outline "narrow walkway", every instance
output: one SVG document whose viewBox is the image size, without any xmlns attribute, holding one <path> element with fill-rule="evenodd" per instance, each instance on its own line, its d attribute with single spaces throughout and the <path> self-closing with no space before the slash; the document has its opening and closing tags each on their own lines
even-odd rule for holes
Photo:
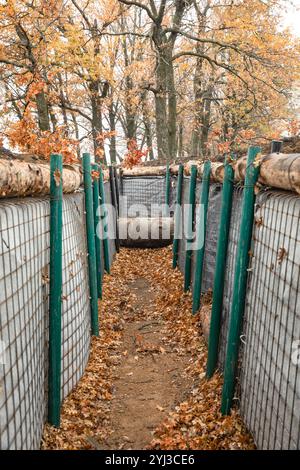
<svg viewBox="0 0 300 470">
<path fill-rule="evenodd" d="M 101 333 L 99 338 L 93 338 L 89 362 L 84 375 L 75 389 L 64 402 L 62 412 L 62 422 L 59 431 L 46 425 L 42 448 L 47 449 L 141 449 L 149 448 L 168 449 L 253 449 L 253 443 L 236 412 L 231 417 L 222 417 L 219 412 L 220 404 L 221 378 L 218 374 L 210 382 L 205 379 L 206 348 L 199 323 L 199 316 L 191 316 L 191 294 L 182 295 L 182 275 L 171 267 L 171 248 L 156 250 L 122 250 L 114 263 L 111 276 L 105 276 L 103 301 L 99 305 Z"/>
<path fill-rule="evenodd" d="M 185 390 L 184 371 L 188 361 L 188 356 L 178 356 L 166 342 L 163 330 L 164 324 L 160 314 L 155 311 L 156 294 L 147 280 L 137 277 L 135 281 L 130 282 L 129 286 L 135 299 L 132 305 L 132 318 L 128 322 L 124 333 L 121 360 L 118 364 L 115 373 L 116 380 L 111 413 L 111 425 L 112 433 L 108 440 L 108 449 L 142 449 L 152 441 L 152 433 L 176 403 L 180 402 Z"/>
</svg>

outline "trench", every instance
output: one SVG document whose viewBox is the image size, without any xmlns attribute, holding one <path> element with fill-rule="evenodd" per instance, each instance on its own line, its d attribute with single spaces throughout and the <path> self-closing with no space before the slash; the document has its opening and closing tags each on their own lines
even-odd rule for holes
<svg viewBox="0 0 300 470">
<path fill-rule="evenodd" d="M 219 373 L 210 381 L 205 379 L 206 347 L 198 315 L 191 316 L 191 293 L 182 294 L 182 277 L 179 271 L 171 268 L 171 248 L 146 250 L 121 249 L 113 265 L 111 275 L 105 275 L 103 287 L 103 299 L 99 303 L 100 336 L 92 340 L 90 357 L 85 373 L 75 388 L 63 402 L 60 429 L 45 425 L 41 449 L 94 449 L 98 450 L 173 449 L 253 449 L 254 445 L 237 412 L 225 417 L 221 416 L 219 411 L 222 380 Z"/>
</svg>

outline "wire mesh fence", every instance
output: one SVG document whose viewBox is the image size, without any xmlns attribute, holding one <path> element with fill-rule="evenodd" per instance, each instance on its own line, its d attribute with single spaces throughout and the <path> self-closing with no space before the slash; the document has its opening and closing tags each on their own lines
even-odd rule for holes
<svg viewBox="0 0 300 470">
<path fill-rule="evenodd" d="M 237 397 L 241 413 L 259 448 L 274 449 L 297 449 L 300 445 L 300 390 L 299 367 L 300 329 L 299 291 L 300 263 L 299 228 L 300 222 L 300 197 L 287 192 L 265 191 L 257 195 L 246 302 L 238 378 L 238 390 Z M 1 392 L 0 397 L 1 449 L 38 449 L 46 416 L 47 398 L 49 276 L 49 199 L 8 200 L 0 203 L 0 319 L 1 339 L 6 347 L 6 362 L 0 368 Z M 88 359 L 90 343 L 90 316 L 83 192 L 63 197 L 63 255 L 62 362 L 62 398 L 68 394 L 81 377 Z M 225 278 L 219 349 L 219 368 L 224 367 L 234 279 L 237 246 L 239 237 L 243 191 L 243 186 L 235 186 L 234 190 Z M 165 177 L 141 178 L 122 178 L 120 186 L 121 194 L 128 196 L 128 204 L 143 204 L 147 211 L 139 216 L 162 215 L 152 208 L 165 203 Z M 221 202 L 221 184 L 210 184 L 202 292 L 212 287 L 213 282 Z M 185 266 L 186 242 L 184 237 L 179 240 L 178 264 L 183 273 Z M 183 178 L 182 206 L 189 203 L 190 177 Z M 176 196 L 176 178 L 172 178 L 170 200 L 171 209 Z M 111 263 L 117 249 L 112 238 L 109 242 L 110 259 Z M 106 203 L 111 203 L 109 183 L 105 183 Z M 201 182 L 197 181 L 196 204 L 200 202 Z M 195 274 L 194 256 L 192 256 L 192 280 Z M 182 233 L 184 234 L 185 215 L 182 219 Z"/>
<path fill-rule="evenodd" d="M 1 259 L 0 274 L 0 306 L 1 338 L 4 343 L 5 351 L 5 364 L 1 366 L 1 402 L 0 406 L 1 426 L 1 449 L 24 449 L 37 448 L 40 440 L 45 414 L 46 370 L 45 365 L 47 361 L 47 318 L 48 296 L 47 271 L 49 255 L 49 205 L 47 201 L 24 201 L 6 202 L 0 204 Z"/>
<path fill-rule="evenodd" d="M 223 302 L 223 306 L 221 320 L 218 361 L 220 369 L 223 370 L 225 361 L 230 312 L 232 303 L 232 299 L 234 279 L 236 255 L 240 229 L 241 214 L 243 191 L 243 186 L 236 186 L 235 185 L 233 195 L 231 217 L 226 263 L 226 268 L 224 284 Z"/>
<path fill-rule="evenodd" d="M 178 266 L 181 272 L 184 273 L 185 265 L 186 244 L 186 240 L 184 236 L 185 232 L 185 213 L 184 208 L 186 203 L 187 205 L 189 201 L 189 195 L 190 177 L 188 177 L 184 176 L 182 186 L 182 202 L 181 225 L 181 237 L 179 241 L 178 254 Z M 198 193 L 199 195 L 199 191 L 195 191 Z"/>
<path fill-rule="evenodd" d="M 83 193 L 77 196 L 70 195 L 64 196 L 63 209 L 63 275 L 62 298 L 62 383 L 61 398 L 65 398 L 74 387 L 82 375 L 89 357 L 90 343 L 90 325 L 89 290 L 87 259 L 87 254 L 84 218 L 84 204 Z"/>
<path fill-rule="evenodd" d="M 146 177 L 122 177 L 121 193 L 122 199 L 121 197 L 120 217 L 126 216 L 133 217 L 137 216 L 140 217 L 156 217 L 162 215 L 162 207 L 166 202 L 166 180 L 165 176 L 155 176 L 153 177 L 150 176 Z M 173 197 L 172 184 L 171 185 L 171 199 Z"/>
<path fill-rule="evenodd" d="M 116 218 L 116 213 L 114 212 L 110 214 L 113 218 L 114 219 L 108 221 L 109 226 L 115 228 L 111 231 L 112 237 L 108 239 L 109 258 L 109 262 L 111 266 L 112 265 L 114 258 L 116 254 L 116 231 L 115 229 L 117 221 Z M 105 196 L 105 200 L 106 204 L 111 205 L 112 203 L 111 195 L 111 191 L 109 182 L 105 182 L 104 185 Z M 104 269 L 104 264 L 103 255 L 102 257 L 102 265 Z M 103 254 L 103 250 L 102 248 L 102 252 Z"/>
<path fill-rule="evenodd" d="M 206 235 L 207 243 L 205 244 L 205 248 L 203 265 L 203 269 L 202 292 L 204 293 L 213 289 L 213 283 L 215 268 L 217 246 L 220 217 L 221 203 L 222 189 L 222 185 L 217 183 L 213 183 L 210 185 L 209 196 L 209 202 L 207 214 L 207 222 Z"/>
<path fill-rule="evenodd" d="M 248 427 L 252 432 L 259 449 L 300 449 L 300 375 L 299 364 L 300 314 L 300 294 L 299 290 L 300 268 L 300 246 L 299 239 L 300 217 L 300 197 L 288 193 L 269 191 L 258 196 L 253 235 L 252 259 L 244 321 L 242 359 L 240 373 L 241 412 Z"/>
<path fill-rule="evenodd" d="M 0 322 L 1 340 L 5 348 L 4 359 L 1 369 L 0 417 L 1 421 L 1 449 L 37 449 L 39 446 L 47 409 L 48 330 L 49 286 L 49 220 L 50 208 L 49 199 L 28 199 L 0 202 Z M 90 326 L 89 293 L 87 277 L 83 194 L 64 196 L 63 207 L 63 251 L 64 255 L 63 272 L 62 343 L 62 397 L 66 396 L 80 378 L 87 362 L 89 350 Z"/>
<path fill-rule="evenodd" d="M 236 399 L 248 429 L 252 432 L 258 448 L 267 449 L 299 449 L 300 443 L 300 382 L 299 378 L 300 314 L 299 306 L 300 252 L 299 234 L 300 216 L 300 197 L 290 193 L 267 191 L 259 194 L 256 200 L 252 247 L 250 253 L 251 264 L 249 270 L 244 329 L 241 339 L 242 344 L 237 375 Z M 243 194 L 243 185 L 236 185 L 234 189 L 225 278 L 219 348 L 219 366 L 222 371 L 224 366 L 231 309 L 238 241 L 242 228 L 240 224 Z M 220 186 L 211 185 L 208 213 L 208 221 L 205 250 L 205 260 L 210 263 L 209 269 L 204 262 L 204 273 L 202 287 L 202 294 L 208 288 L 213 277 L 220 212 Z M 185 239 L 179 245 L 179 267 L 184 274 L 185 248 Z M 188 202 L 189 179 L 185 177 L 183 193 L 183 204 Z M 219 192 L 219 200 L 215 205 L 213 199 L 215 191 Z M 206 270 L 211 269 L 211 277 Z"/>
</svg>

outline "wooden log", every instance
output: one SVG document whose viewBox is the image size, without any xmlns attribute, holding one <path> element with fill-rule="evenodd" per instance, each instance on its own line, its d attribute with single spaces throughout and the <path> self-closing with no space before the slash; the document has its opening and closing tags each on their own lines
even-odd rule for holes
<svg viewBox="0 0 300 470">
<path fill-rule="evenodd" d="M 126 177 L 131 177 L 139 176 L 137 177 L 150 176 L 162 176 L 166 175 L 166 166 L 158 166 L 148 167 L 138 166 L 131 169 L 126 169 L 125 167 L 122 171 L 122 175 Z"/>
<path fill-rule="evenodd" d="M 0 198 L 9 197 L 19 197 L 39 195 L 40 196 L 50 194 L 50 167 L 48 163 L 40 163 L 30 162 L 14 159 L 10 160 L 4 158 L 0 158 Z M 82 175 L 78 165 L 65 165 L 63 171 L 63 193 L 71 193 L 77 190 L 80 186 L 82 182 Z"/>
<path fill-rule="evenodd" d="M 283 154 L 273 153 L 275 154 L 261 155 L 260 154 L 256 164 L 260 166 L 260 175 L 258 181 L 262 185 L 275 188 L 297 192 L 300 195 L 300 154 Z M 235 166 L 235 181 L 244 181 L 247 162 L 247 157 L 243 157 L 238 159 Z"/>
<path fill-rule="evenodd" d="M 139 217 L 134 218 L 119 218 L 119 229 L 120 243 L 122 246 L 133 247 L 143 247 L 152 248 L 166 246 L 172 243 L 174 232 L 174 220 L 170 217 L 157 217 L 153 218 Z"/>
<path fill-rule="evenodd" d="M 257 158 L 257 164 L 260 165 L 260 172 L 259 183 L 265 186 L 297 192 L 300 195 L 300 154 L 283 154 L 273 153 L 275 154 L 261 155 Z M 129 176 L 156 176 L 165 175 L 166 167 L 137 167 L 130 170 L 124 170 L 124 175 Z M 234 176 L 235 181 L 244 181 L 247 163 L 247 157 L 240 157 L 237 161 L 232 163 L 235 171 Z M 211 162 L 211 181 L 222 183 L 224 175 L 224 168 L 223 163 L 217 162 Z M 201 177 L 203 173 L 204 161 L 191 160 L 184 165 L 184 171 L 185 175 L 190 175 L 190 170 L 193 165 L 197 165 L 197 174 Z M 175 176 L 178 172 L 178 165 L 170 165 L 170 173 Z"/>
<path fill-rule="evenodd" d="M 262 158 L 259 181 L 261 184 L 272 187 L 277 188 L 294 191 L 300 194 L 300 154 L 271 154 Z"/>
</svg>

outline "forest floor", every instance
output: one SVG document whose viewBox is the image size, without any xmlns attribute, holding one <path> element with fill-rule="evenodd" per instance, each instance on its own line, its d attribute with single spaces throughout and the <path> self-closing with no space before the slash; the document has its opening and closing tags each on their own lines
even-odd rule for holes
<svg viewBox="0 0 300 470">
<path fill-rule="evenodd" d="M 99 304 L 100 337 L 92 339 L 90 358 L 84 374 L 76 387 L 63 403 L 60 430 L 46 424 L 43 437 L 42 449 L 216 449 L 253 449 L 254 445 L 251 437 L 247 432 L 236 410 L 224 418 L 220 413 L 222 378 L 218 373 L 209 381 L 205 379 L 205 370 L 207 349 L 200 325 L 199 315 L 191 316 L 191 295 L 182 293 L 183 280 L 180 272 L 171 268 L 171 248 L 150 250 L 139 250 L 121 249 L 113 265 L 111 275 L 104 278 L 103 299 Z"/>
</svg>

